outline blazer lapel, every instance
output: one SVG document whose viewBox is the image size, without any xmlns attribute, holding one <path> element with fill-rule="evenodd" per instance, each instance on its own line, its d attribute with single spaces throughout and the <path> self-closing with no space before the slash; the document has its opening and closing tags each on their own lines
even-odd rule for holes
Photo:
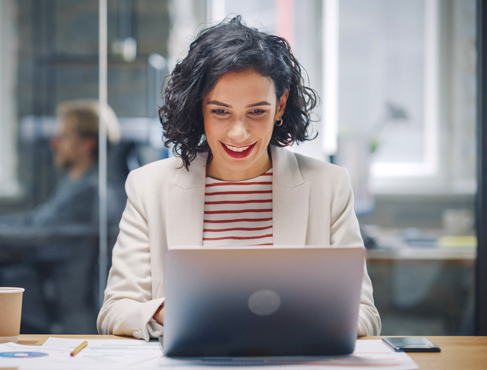
<svg viewBox="0 0 487 370">
<path fill-rule="evenodd" d="M 309 181 L 305 183 L 301 175 L 296 157 L 293 153 L 286 149 L 271 146 L 271 151 L 273 166 L 273 237 L 275 245 L 305 245 L 306 239 L 309 210 L 309 206 L 310 186 Z"/>
<path fill-rule="evenodd" d="M 306 241 L 309 207 L 310 184 L 303 181 L 295 155 L 287 149 L 271 146 L 271 153 L 273 165 L 273 237 L 275 245 L 304 245 Z M 199 154 L 191 164 L 188 171 L 183 167 L 177 170 L 174 182 L 168 186 L 167 199 L 166 230 L 167 234 L 168 248 L 175 246 L 202 246 L 204 211 L 204 198 L 207 154 Z"/>
<path fill-rule="evenodd" d="M 167 234 L 168 248 L 176 246 L 198 246 L 202 245 L 204 211 L 204 198 L 207 154 L 198 154 L 194 161 L 190 164 L 188 172 L 184 167 L 178 169 L 173 183 L 168 186 L 167 198 L 166 229 Z"/>
</svg>

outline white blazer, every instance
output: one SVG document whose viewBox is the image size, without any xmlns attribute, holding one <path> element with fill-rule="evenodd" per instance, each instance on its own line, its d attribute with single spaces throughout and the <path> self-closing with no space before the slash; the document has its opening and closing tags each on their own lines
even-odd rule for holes
<svg viewBox="0 0 487 370">
<path fill-rule="evenodd" d="M 98 332 L 102 334 L 128 335 L 147 340 L 162 335 L 164 329 L 151 318 L 164 300 L 164 274 L 163 269 L 166 250 L 173 246 L 195 246 L 202 245 L 206 166 L 207 154 L 199 154 L 191 164 L 188 172 L 182 165 L 181 159 L 176 157 L 154 162 L 131 172 L 126 180 L 127 204 L 120 223 L 120 232 L 113 250 L 113 260 L 105 293 L 104 303 L 97 320 Z M 273 239 L 275 245 L 306 245 L 363 246 L 358 223 L 353 207 L 353 195 L 348 171 L 343 168 L 294 153 L 286 149 L 270 146 L 273 168 Z M 358 335 L 379 335 L 381 327 L 380 317 L 373 301 L 371 281 L 364 266 L 358 329 Z"/>
</svg>

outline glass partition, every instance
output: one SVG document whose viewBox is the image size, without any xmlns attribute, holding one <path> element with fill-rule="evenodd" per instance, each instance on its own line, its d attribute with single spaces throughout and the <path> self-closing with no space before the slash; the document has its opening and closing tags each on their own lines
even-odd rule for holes
<svg viewBox="0 0 487 370">
<path fill-rule="evenodd" d="M 140 1 L 120 0 L 116 2 L 108 2 L 108 18 L 106 26 L 108 31 L 107 86 L 107 102 L 116 114 L 120 129 L 120 139 L 117 145 L 108 148 L 107 172 L 108 176 L 107 210 L 108 222 L 108 268 L 111 262 L 111 251 L 118 233 L 118 224 L 126 202 L 124 186 L 126 177 L 130 171 L 150 162 L 165 158 L 169 155 L 169 151 L 163 146 L 161 125 L 159 120 L 158 109 L 162 104 L 162 88 L 164 80 L 168 73 L 168 41 L 170 26 L 169 6 L 167 1 L 158 1 L 144 0 Z"/>
<path fill-rule="evenodd" d="M 334 160 L 350 170 L 354 187 L 356 207 L 368 251 L 368 268 L 375 290 L 375 299 L 382 318 L 384 335 L 453 335 L 473 333 L 473 295 L 476 242 L 474 227 L 474 210 L 476 154 L 476 96 L 475 1 L 397 0 L 375 0 L 371 1 L 341 0 L 339 4 L 339 93 L 339 120 L 338 151 Z"/>
<path fill-rule="evenodd" d="M 98 56 L 98 2 L 94 0 L 84 2 L 7 0 L 0 2 L 2 41 L 1 59 L 2 113 L 6 113 L 0 123 L 2 155 L 0 171 L 3 177 L 0 198 L 0 241 L 1 265 L 0 284 L 4 286 L 20 286 L 25 288 L 21 332 L 26 333 L 94 333 L 96 314 L 94 287 L 96 283 L 98 248 L 98 139 Z"/>
<path fill-rule="evenodd" d="M 100 303 L 98 286 L 100 266 L 99 254 L 100 232 L 100 205 L 107 204 L 108 255 L 116 239 L 120 217 L 126 202 L 124 183 L 129 171 L 151 161 L 166 157 L 157 110 L 161 103 L 161 86 L 167 71 L 167 54 L 170 22 L 167 1 L 107 1 L 108 107 L 104 113 L 108 148 L 106 197 L 99 198 L 99 171 L 98 148 L 99 90 L 99 0 L 78 2 L 60 0 L 1 0 L 0 5 L 1 79 L 0 166 L 0 286 L 20 286 L 25 287 L 21 333 L 96 333 L 96 318 Z"/>
</svg>

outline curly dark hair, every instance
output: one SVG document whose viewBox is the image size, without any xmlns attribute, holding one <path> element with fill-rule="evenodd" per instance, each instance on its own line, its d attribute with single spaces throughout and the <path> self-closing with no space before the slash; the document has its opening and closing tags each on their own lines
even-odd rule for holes
<svg viewBox="0 0 487 370">
<path fill-rule="evenodd" d="M 241 15 L 204 30 L 203 30 L 191 44 L 188 54 L 184 59 L 178 62 L 171 75 L 164 96 L 164 104 L 159 110 L 159 116 L 163 127 L 166 147 L 174 143 L 173 152 L 181 157 L 186 169 L 199 152 L 210 152 L 209 160 L 211 160 L 211 152 L 205 137 L 202 107 L 202 100 L 214 87 L 220 77 L 227 72 L 252 69 L 266 77 L 270 77 L 274 83 L 277 100 L 278 101 L 287 88 L 289 92 L 285 111 L 282 117 L 283 122 L 282 126 L 274 126 L 270 144 L 281 147 L 313 139 L 317 136 L 310 137 L 308 129 L 312 121 L 310 113 L 317 103 L 318 97 L 315 91 L 305 85 L 300 65 L 292 53 L 289 43 L 283 38 L 265 33 L 249 27 L 242 23 Z"/>
</svg>

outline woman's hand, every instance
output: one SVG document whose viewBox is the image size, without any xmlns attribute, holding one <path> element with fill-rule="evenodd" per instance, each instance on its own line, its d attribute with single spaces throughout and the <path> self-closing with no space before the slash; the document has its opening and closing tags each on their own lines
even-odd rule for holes
<svg viewBox="0 0 487 370">
<path fill-rule="evenodd" d="M 164 321 L 164 304 L 162 304 L 158 309 L 154 315 L 153 318 L 158 324 L 163 325 Z"/>
</svg>

